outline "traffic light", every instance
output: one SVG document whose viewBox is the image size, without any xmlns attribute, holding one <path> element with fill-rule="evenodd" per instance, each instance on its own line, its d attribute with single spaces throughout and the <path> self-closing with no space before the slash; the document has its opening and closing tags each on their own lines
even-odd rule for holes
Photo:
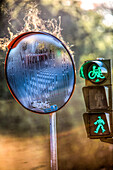
<svg viewBox="0 0 113 170">
<path fill-rule="evenodd" d="M 112 100 L 111 95 L 112 87 L 110 86 L 86 86 L 81 90 L 83 90 L 84 100 L 85 98 L 86 109 L 88 112 L 92 112 L 92 111 L 96 112 L 105 111 L 109 110 L 109 112 L 112 108 Z"/>
<path fill-rule="evenodd" d="M 101 112 L 99 113 L 84 113 L 83 116 L 85 124 L 87 135 L 89 138 L 96 139 L 106 137 L 110 137 L 108 138 L 112 137 L 111 128 L 112 124 L 111 126 L 111 120 L 110 122 L 111 116 L 111 114 L 109 113 Z"/>
<path fill-rule="evenodd" d="M 99 60 L 95 60 L 94 62 L 94 60 L 86 61 L 82 66 L 80 69 L 80 77 L 84 78 L 86 80 L 85 82 L 86 86 L 90 85 L 88 86 L 94 85 L 92 86 L 103 85 L 111 85 L 111 60 L 107 59 L 108 60 L 100 59 Z"/>
<path fill-rule="evenodd" d="M 85 80 L 85 87 L 83 87 L 83 94 L 85 102 L 86 108 L 86 113 L 83 114 L 83 116 L 87 133 L 88 137 L 93 139 L 94 138 L 112 137 L 112 93 L 111 74 L 111 60 L 109 59 L 96 59 L 98 60 L 93 60 L 87 61 L 81 66 L 80 71 L 80 77 L 84 78 Z"/>
</svg>

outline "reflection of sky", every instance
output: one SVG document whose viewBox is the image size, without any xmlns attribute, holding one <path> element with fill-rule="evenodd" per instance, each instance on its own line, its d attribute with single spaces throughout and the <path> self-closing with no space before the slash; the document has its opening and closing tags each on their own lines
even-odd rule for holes
<svg viewBox="0 0 113 170">
<path fill-rule="evenodd" d="M 90 10 L 91 9 L 92 10 L 99 6 L 100 5 L 104 4 L 105 5 L 107 6 L 111 1 L 112 3 L 112 0 L 80 0 L 81 2 L 81 8 L 86 10 Z"/>
<path fill-rule="evenodd" d="M 27 37 L 20 42 L 20 44 L 24 42 L 27 42 L 31 44 L 34 43 L 35 40 L 37 39 L 40 44 L 40 42 L 43 43 L 44 41 L 44 44 L 51 44 L 55 46 L 56 47 L 63 48 L 62 44 L 59 42 L 61 41 L 59 41 L 55 38 L 52 36 L 51 37 L 46 35 L 40 34 L 42 35 L 38 34 L 36 35 L 32 35 L 28 37 Z"/>
<path fill-rule="evenodd" d="M 99 61 L 93 61 L 94 64 L 95 62 L 98 66 L 99 67 L 100 67 L 102 73 L 108 73 L 107 67 L 106 66 L 103 62 Z"/>
<path fill-rule="evenodd" d="M 73 67 L 72 62 L 69 55 L 65 49 L 62 45 L 58 40 L 55 40 L 55 38 L 43 35 L 33 35 L 31 36 L 26 38 L 15 47 L 17 48 L 13 48 L 10 53 L 8 59 L 8 64 L 7 68 L 8 72 L 8 80 L 16 96 L 23 105 L 31 110 L 38 111 L 42 110 L 42 111 L 50 106 L 55 105 L 59 108 L 68 100 L 70 96 L 73 89 L 74 79 L 74 71 Z M 44 46 L 44 50 L 42 47 L 41 52 L 35 53 L 39 43 L 40 41 L 44 42 L 45 40 Z M 22 46 L 23 42 L 26 43 L 26 39 L 28 44 L 27 46 L 28 47 L 23 50 Z M 51 49 L 51 43 L 55 48 Z"/>
<path fill-rule="evenodd" d="M 105 113 L 105 114 L 107 121 L 109 130 L 110 132 L 110 115 L 107 113 Z"/>
</svg>

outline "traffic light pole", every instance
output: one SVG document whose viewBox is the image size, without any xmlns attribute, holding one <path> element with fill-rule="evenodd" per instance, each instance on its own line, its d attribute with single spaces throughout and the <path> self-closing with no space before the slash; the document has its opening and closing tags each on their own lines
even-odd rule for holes
<svg viewBox="0 0 113 170">
<path fill-rule="evenodd" d="M 51 158 L 51 170 L 58 170 L 58 166 L 57 153 L 57 138 L 56 123 L 56 112 L 53 113 L 49 115 L 50 125 L 50 144 Z"/>
</svg>

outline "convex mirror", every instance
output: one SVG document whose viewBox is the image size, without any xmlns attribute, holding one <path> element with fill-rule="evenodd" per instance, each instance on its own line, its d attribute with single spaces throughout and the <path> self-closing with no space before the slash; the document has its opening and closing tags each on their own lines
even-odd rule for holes
<svg viewBox="0 0 113 170">
<path fill-rule="evenodd" d="M 29 32 L 22 34 L 17 37 L 10 43 L 8 47 L 9 49 L 6 57 L 5 68 L 6 77 L 9 88 L 14 98 L 25 108 L 36 113 L 51 113 L 56 111 L 62 108 L 69 100 L 74 90 L 75 80 L 75 70 L 74 63 L 72 57 L 70 53 L 66 47 L 59 39 L 52 35 L 48 33 L 42 32 Z"/>
</svg>

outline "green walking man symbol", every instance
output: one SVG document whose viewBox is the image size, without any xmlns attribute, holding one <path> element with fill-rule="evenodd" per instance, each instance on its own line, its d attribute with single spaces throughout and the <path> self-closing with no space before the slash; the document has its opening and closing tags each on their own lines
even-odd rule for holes
<svg viewBox="0 0 113 170">
<path fill-rule="evenodd" d="M 105 125 L 105 123 L 103 119 L 102 120 L 101 116 L 98 116 L 98 120 L 95 122 L 93 123 L 96 125 L 98 125 L 95 131 L 93 132 L 98 133 L 99 129 L 101 128 L 103 134 L 105 131 L 107 130 L 105 130 L 103 125 Z"/>
</svg>

